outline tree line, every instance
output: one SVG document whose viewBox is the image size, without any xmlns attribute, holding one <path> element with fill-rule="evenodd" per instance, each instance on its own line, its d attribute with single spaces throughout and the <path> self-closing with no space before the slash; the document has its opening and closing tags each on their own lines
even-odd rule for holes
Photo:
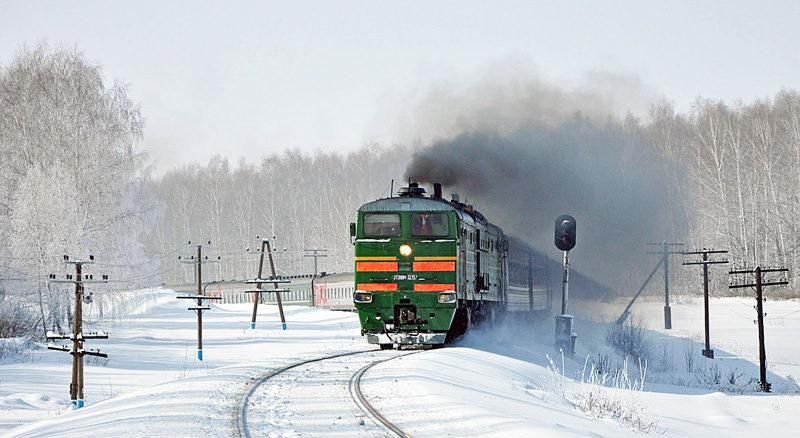
<svg viewBox="0 0 800 438">
<path fill-rule="evenodd" d="M 797 219 L 800 197 L 800 94 L 793 90 L 782 90 L 773 97 L 757 100 L 748 104 L 730 104 L 720 101 L 698 99 L 689 114 L 678 114 L 670 104 L 656 105 L 651 112 L 651 121 L 645 126 L 644 133 L 649 142 L 664 158 L 664 166 L 670 177 L 670 203 L 674 212 L 675 236 L 694 247 L 711 247 L 730 250 L 729 258 L 735 266 L 771 265 L 789 267 L 793 273 L 799 268 L 800 230 Z M 789 294 L 795 294 L 798 285 L 796 276 L 790 276 Z M 726 290 L 727 276 L 717 276 L 719 291 Z"/>
<path fill-rule="evenodd" d="M 653 236 L 653 240 L 683 241 L 686 249 L 708 247 L 730 250 L 729 258 L 734 266 L 777 265 L 799 269 L 800 227 L 796 219 L 800 201 L 800 92 L 782 89 L 777 95 L 747 104 L 698 99 L 687 113 L 679 113 L 669 101 L 655 105 L 643 121 L 630 116 L 623 121 L 630 144 L 653 149 L 666 176 L 669 236 Z M 206 165 L 192 165 L 173 170 L 153 183 L 154 191 L 165 207 L 157 221 L 159 253 L 171 251 L 191 236 L 214 241 L 224 259 L 217 269 L 222 278 L 243 278 L 254 273 L 254 259 L 243 256 L 242 249 L 251 245 L 256 234 L 275 236 L 280 256 L 280 267 L 291 274 L 311 273 L 311 260 L 303 258 L 303 248 L 327 248 L 330 252 L 323 265 L 329 271 L 350 270 L 352 252 L 346 228 L 359 204 L 387 195 L 390 178 L 400 182 L 414 147 L 398 145 L 389 147 L 372 144 L 348 154 L 317 152 L 309 155 L 293 150 L 267 157 L 257 164 L 241 161 L 235 166 L 216 156 Z M 697 289 L 696 271 L 676 270 L 678 284 L 692 290 Z M 725 275 L 716 276 L 718 293 L 727 293 Z M 191 274 L 182 271 L 169 280 L 187 280 Z"/>
<path fill-rule="evenodd" d="M 347 230 L 359 205 L 389 194 L 392 178 L 397 189 L 413 152 L 423 146 L 367 144 L 352 152 L 303 152 L 291 149 L 252 161 L 214 157 L 206 164 L 189 164 L 153 178 L 147 155 L 139 149 L 145 128 L 141 112 L 121 82 L 107 83 L 100 68 L 77 50 L 52 49 L 44 45 L 21 51 L 14 59 L 0 65 L 0 297 L 3 309 L 19 302 L 33 314 L 31 324 L 45 329 L 66 323 L 71 293 L 46 281 L 49 273 L 66 273 L 61 256 L 85 257 L 93 253 L 98 262 L 91 270 L 106 273 L 120 282 L 96 288 L 102 294 L 133 287 L 192 281 L 193 273 L 177 263 L 177 256 L 189 253 L 188 241 L 212 243 L 205 253 L 221 262 L 210 268 L 210 274 L 219 279 L 244 279 L 255 275 L 257 257 L 252 256 L 256 235 L 273 238 L 279 271 L 286 274 L 311 274 L 314 260 L 304 256 L 307 249 L 328 249 L 319 269 L 339 272 L 352 270 L 352 248 Z M 670 102 L 657 103 L 641 120 L 631 116 L 614 124 L 623 124 L 631 145 L 652 149 L 667 180 L 670 235 L 652 237 L 686 242 L 688 247 L 713 247 L 731 250 L 730 258 L 736 265 L 780 265 L 799 269 L 800 227 L 796 218 L 800 203 L 800 93 L 784 89 L 774 96 L 744 104 L 698 99 L 689 111 L 679 113 Z M 677 283 L 696 290 L 695 273 L 684 270 L 678 272 Z M 722 274 L 715 290 L 725 294 Z M 798 290 L 794 277 L 789 290 Z M 588 120 L 599 125 L 612 122 Z"/>
<path fill-rule="evenodd" d="M 170 171 L 150 184 L 151 191 L 160 202 L 161 208 L 149 246 L 151 253 L 174 255 L 161 261 L 166 267 L 162 280 L 169 283 L 193 281 L 193 268 L 178 267 L 175 261 L 177 254 L 187 254 L 191 249 L 187 242 L 211 243 L 204 251 L 212 260 L 219 257 L 219 262 L 205 269 L 220 279 L 244 279 L 254 277 L 257 271 L 256 236 L 271 238 L 275 253 L 276 266 L 282 275 L 313 274 L 313 261 L 305 250 L 324 248 L 326 257 L 319 260 L 319 271 L 346 272 L 352 269 L 352 246 L 349 239 L 348 224 L 354 220 L 357 208 L 365 202 L 389 195 L 392 175 L 398 180 L 402 177 L 408 151 L 403 145 L 387 148 L 372 144 L 347 154 L 320 152 L 308 154 L 293 150 L 267 156 L 257 162 L 241 160 L 234 166 L 223 157 L 214 157 L 205 165 L 192 164 Z"/>
</svg>

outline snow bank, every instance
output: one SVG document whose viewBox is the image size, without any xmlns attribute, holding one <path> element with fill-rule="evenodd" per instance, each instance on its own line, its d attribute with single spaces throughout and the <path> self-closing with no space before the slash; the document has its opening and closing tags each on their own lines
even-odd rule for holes
<svg viewBox="0 0 800 438">
<path fill-rule="evenodd" d="M 574 359 L 562 359 L 552 351 L 552 319 L 533 326 L 511 320 L 502 325 L 472 332 L 454 346 L 425 352 L 377 365 L 363 376 L 363 392 L 386 417 L 414 436 L 628 436 L 638 434 L 635 424 L 624 416 L 632 413 L 653 424 L 652 434 L 670 436 L 793 436 L 800 399 L 788 388 L 773 394 L 753 393 L 746 389 L 724 393 L 721 386 L 695 380 L 713 367 L 736 367 L 745 375 L 757 375 L 753 357 L 756 333 L 743 302 L 714 299 L 712 303 L 712 341 L 718 360 L 707 360 L 694 351 L 696 372 L 683 371 L 685 346 L 697 347 L 696 335 L 702 328 L 702 307 L 693 302 L 673 305 L 673 330 L 665 331 L 652 326 L 647 331 L 655 347 L 643 391 L 597 386 L 600 377 L 581 379 L 602 354 L 611 353 L 605 343 L 607 324 L 580 318 L 589 314 L 575 307 L 578 353 Z M 235 432 L 232 419 L 240 397 L 250 380 L 265 370 L 332 352 L 370 348 L 359 334 L 357 314 L 287 306 L 288 330 L 282 331 L 275 306 L 260 306 L 259 330 L 248 330 L 250 305 L 222 305 L 205 314 L 205 363 L 194 360 L 195 315 L 166 292 L 153 307 L 122 322 L 100 324 L 111 333 L 108 341 L 92 341 L 110 354 L 108 363 L 89 364 L 86 369 L 87 407 L 77 411 L 65 410 L 69 376 L 69 355 L 37 350 L 30 363 L 0 364 L 0 430 L 13 428 L 9 436 L 84 436 L 90 434 L 109 436 L 229 436 Z M 780 322 L 767 326 L 768 358 L 772 358 L 770 377 L 776 386 L 790 382 L 789 373 L 796 372 L 800 346 L 791 341 L 799 331 L 800 302 L 778 306 L 774 301 L 770 310 Z M 266 405 L 264 423 L 280 424 L 288 430 L 313 430 L 314 410 L 286 417 L 277 402 Z M 636 308 L 645 320 L 661 321 L 661 305 L 644 303 Z M 339 409 L 334 399 L 329 403 L 297 403 L 293 406 L 322 406 Z M 596 304 L 591 315 L 602 321 L 605 309 Z M 593 398 L 607 407 L 595 409 L 586 404 L 587 397 Z M 331 374 L 330 384 L 342 384 L 343 377 Z M 631 363 L 630 374 L 635 378 L 639 370 Z M 343 418 L 340 423 L 353 428 L 353 422 Z M 611 368 L 621 359 L 611 358 Z"/>
</svg>

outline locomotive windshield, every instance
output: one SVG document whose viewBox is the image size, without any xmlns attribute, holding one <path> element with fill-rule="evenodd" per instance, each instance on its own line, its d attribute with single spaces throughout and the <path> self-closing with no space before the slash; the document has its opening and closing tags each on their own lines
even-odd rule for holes
<svg viewBox="0 0 800 438">
<path fill-rule="evenodd" d="M 363 234 L 367 237 L 399 237 L 401 234 L 401 228 L 400 215 L 397 213 L 371 213 L 364 215 L 363 226 Z"/>
<path fill-rule="evenodd" d="M 417 237 L 447 237 L 449 234 L 449 219 L 447 213 L 413 213 L 411 216 L 412 232 L 412 236 Z"/>
</svg>

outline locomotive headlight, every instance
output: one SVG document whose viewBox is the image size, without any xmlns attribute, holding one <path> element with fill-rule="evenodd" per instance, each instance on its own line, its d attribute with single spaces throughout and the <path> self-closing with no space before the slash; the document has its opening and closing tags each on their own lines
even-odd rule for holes
<svg viewBox="0 0 800 438">
<path fill-rule="evenodd" d="M 355 303 L 371 303 L 373 299 L 372 293 L 357 291 L 353 294 L 353 299 Z"/>
<path fill-rule="evenodd" d="M 457 298 L 456 294 L 453 292 L 443 292 L 445 293 L 440 293 L 438 297 L 438 302 L 442 304 L 448 304 L 455 303 Z"/>
<path fill-rule="evenodd" d="M 402 256 L 407 257 L 411 255 L 412 253 L 412 249 L 408 244 L 404 244 L 399 247 L 399 251 Z"/>
</svg>

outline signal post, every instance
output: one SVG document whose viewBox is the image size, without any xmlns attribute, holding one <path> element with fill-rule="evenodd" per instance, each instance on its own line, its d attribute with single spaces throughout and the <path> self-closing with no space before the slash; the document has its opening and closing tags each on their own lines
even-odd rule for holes
<svg viewBox="0 0 800 438">
<path fill-rule="evenodd" d="M 561 314 L 556 316 L 555 339 L 555 348 L 560 350 L 570 357 L 574 355 L 574 350 L 577 334 L 572 331 L 573 315 L 568 314 L 569 282 L 569 251 L 574 248 L 576 241 L 576 221 L 572 216 L 566 215 L 560 215 L 555 222 L 555 231 L 554 242 L 557 248 L 563 251 L 563 256 L 562 269 L 563 269 L 562 286 Z"/>
</svg>

